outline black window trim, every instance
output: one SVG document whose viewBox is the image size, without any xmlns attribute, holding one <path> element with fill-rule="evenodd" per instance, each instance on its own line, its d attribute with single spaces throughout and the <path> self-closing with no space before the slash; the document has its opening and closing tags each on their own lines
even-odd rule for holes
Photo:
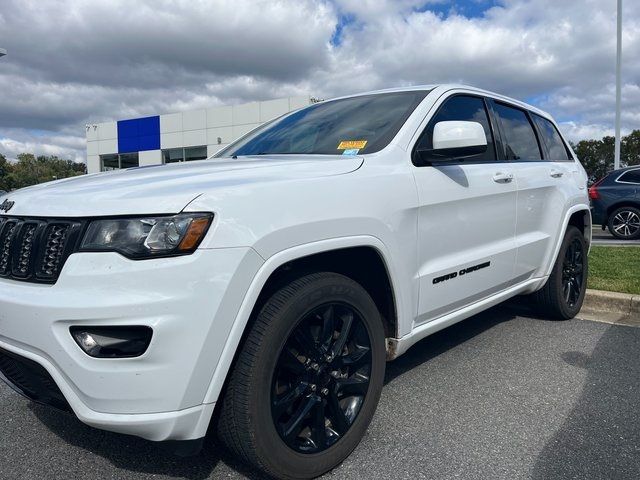
<svg viewBox="0 0 640 480">
<path fill-rule="evenodd" d="M 629 173 L 629 172 L 640 171 L 640 167 L 636 168 L 631 168 L 624 171 L 616 177 L 614 181 L 615 183 L 631 185 L 640 185 L 640 182 L 634 182 L 622 180 L 620 180 L 623 176 Z"/>
<path fill-rule="evenodd" d="M 575 161 L 567 144 L 564 139 L 559 130 L 556 126 L 554 122 L 547 118 L 534 112 L 527 112 L 530 114 L 533 125 L 540 138 L 541 138 L 545 148 L 544 149 L 545 159 L 550 162 L 573 162 Z M 552 159 L 550 155 L 550 151 L 548 146 L 544 140 L 544 136 L 538 127 L 534 119 L 534 116 L 549 122 L 554 129 L 558 135 L 568 158 L 565 160 Z"/>
<path fill-rule="evenodd" d="M 501 144 L 502 154 L 505 162 L 510 163 L 534 163 L 549 162 L 547 156 L 546 147 L 543 143 L 542 137 L 535 124 L 531 116 L 532 114 L 529 110 L 523 107 L 504 100 L 491 98 L 492 110 L 495 116 L 496 123 L 499 127 L 501 135 Z M 529 123 L 533 130 L 536 140 L 541 158 L 539 160 L 523 159 L 506 159 L 506 152 L 502 138 L 504 138 L 504 128 L 498 114 L 493 111 L 493 104 L 501 104 L 507 107 L 518 110 L 524 113 Z"/>
<path fill-rule="evenodd" d="M 504 156 L 502 149 L 502 140 L 498 138 L 493 110 L 486 96 L 475 92 L 456 92 L 449 95 L 443 94 L 444 98 L 432 115 L 427 114 L 428 120 L 411 148 L 411 160 L 413 165 L 418 168 L 427 167 L 434 167 L 448 165 L 496 164 L 497 163 L 505 163 Z M 431 122 L 437 115 L 446 102 L 453 98 L 459 96 L 480 98 L 483 102 L 489 123 L 494 145 L 495 160 L 453 160 L 433 161 L 428 164 L 421 163 L 417 159 L 417 147 L 430 126 Z"/>
</svg>

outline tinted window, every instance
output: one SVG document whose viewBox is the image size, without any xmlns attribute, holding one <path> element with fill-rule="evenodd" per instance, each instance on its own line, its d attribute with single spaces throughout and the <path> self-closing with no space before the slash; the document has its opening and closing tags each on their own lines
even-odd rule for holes
<svg viewBox="0 0 640 480">
<path fill-rule="evenodd" d="M 499 118 L 502 126 L 504 148 L 507 160 L 529 160 L 533 161 L 542 159 L 535 133 L 531 124 L 525 112 L 519 109 L 510 107 L 500 103 L 495 103 L 495 111 Z"/>
<path fill-rule="evenodd" d="M 139 156 L 137 152 L 136 153 L 122 154 L 120 156 L 120 168 L 124 169 L 128 168 L 137 167 L 139 166 Z"/>
<path fill-rule="evenodd" d="M 531 115 L 541 135 L 548 152 L 550 160 L 555 161 L 570 160 L 566 147 L 553 123 L 546 119 L 537 115 Z"/>
<path fill-rule="evenodd" d="M 468 158 L 468 160 L 494 161 L 496 157 L 492 133 L 483 98 L 459 95 L 446 100 L 434 116 L 430 121 L 418 143 L 417 149 L 432 149 L 433 130 L 437 123 L 443 121 L 472 121 L 480 123 L 483 127 L 487 141 L 487 150 L 480 154 Z"/>
<path fill-rule="evenodd" d="M 623 174 L 618 179 L 618 181 L 625 182 L 640 184 L 640 169 L 635 169 L 637 170 L 632 170 L 628 171 Z"/>
<path fill-rule="evenodd" d="M 177 148 L 162 150 L 163 161 L 165 164 L 188 161 L 202 160 L 207 158 L 207 146 L 199 146 L 195 147 Z"/>
<path fill-rule="evenodd" d="M 163 161 L 166 164 L 170 163 L 174 163 L 183 161 L 183 148 L 175 148 L 173 149 L 167 149 L 162 151 Z"/>
<path fill-rule="evenodd" d="M 108 171 L 112 170 L 130 168 L 139 166 L 138 153 L 118 154 L 100 155 L 101 165 L 101 171 Z"/>
<path fill-rule="evenodd" d="M 101 171 L 108 171 L 115 170 L 120 168 L 119 159 L 118 154 L 111 154 L 107 155 L 100 155 L 101 165 Z"/>
<path fill-rule="evenodd" d="M 184 157 L 185 161 L 203 160 L 207 158 L 207 146 L 200 146 L 198 147 L 189 147 L 184 149 Z"/>
<path fill-rule="evenodd" d="M 426 95 L 428 91 L 411 91 L 369 95 L 319 103 L 277 119 L 218 153 L 215 157 L 275 154 L 342 154 L 371 153 L 382 149 L 389 143 L 409 116 Z"/>
</svg>

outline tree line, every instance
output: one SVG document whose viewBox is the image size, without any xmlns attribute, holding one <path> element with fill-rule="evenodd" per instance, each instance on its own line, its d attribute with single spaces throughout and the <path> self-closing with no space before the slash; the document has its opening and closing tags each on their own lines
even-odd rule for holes
<svg viewBox="0 0 640 480">
<path fill-rule="evenodd" d="M 24 153 L 17 156 L 17 162 L 9 161 L 4 155 L 0 154 L 0 190 L 9 191 L 53 180 L 65 178 L 84 174 L 87 172 L 85 164 L 52 156 L 36 156 L 32 154 Z"/>
<path fill-rule="evenodd" d="M 87 173 L 86 164 L 59 158 L 55 156 L 36 156 L 32 154 L 24 153 L 17 156 L 17 162 L 12 162 L 0 153 L 0 190 L 10 191 L 24 187 L 58 179 L 85 174 Z M 590 184 L 601 178 L 614 168 L 614 137 L 606 136 L 599 140 L 582 140 L 571 145 L 588 174 Z M 640 130 L 635 130 L 621 139 L 621 166 L 640 165 Z"/>
<path fill-rule="evenodd" d="M 587 172 L 589 176 L 589 183 L 591 184 L 604 176 L 614 168 L 614 137 L 606 136 L 599 140 L 582 140 L 572 145 L 573 149 Z M 640 130 L 633 130 L 630 134 L 621 138 L 621 167 L 627 166 L 640 165 Z"/>
</svg>

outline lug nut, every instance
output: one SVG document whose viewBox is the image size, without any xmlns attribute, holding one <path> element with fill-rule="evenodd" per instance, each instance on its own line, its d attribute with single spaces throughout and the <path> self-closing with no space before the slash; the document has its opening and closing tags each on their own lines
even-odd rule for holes
<svg viewBox="0 0 640 480">
<path fill-rule="evenodd" d="M 315 392 L 317 388 L 318 387 L 314 384 L 310 385 L 310 387 L 311 391 Z"/>
<path fill-rule="evenodd" d="M 318 370 L 319 368 L 319 367 L 318 363 L 312 363 L 311 368 L 314 370 Z"/>
<path fill-rule="evenodd" d="M 329 391 L 327 388 L 324 388 L 321 390 L 321 394 L 325 396 L 328 395 Z"/>
<path fill-rule="evenodd" d="M 329 374 L 334 378 L 339 378 L 340 375 L 338 371 L 333 371 Z"/>
</svg>

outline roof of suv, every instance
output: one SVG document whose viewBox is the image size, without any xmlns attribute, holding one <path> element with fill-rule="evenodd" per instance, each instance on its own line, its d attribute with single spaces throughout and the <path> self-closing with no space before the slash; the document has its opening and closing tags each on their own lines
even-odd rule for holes
<svg viewBox="0 0 640 480">
<path fill-rule="evenodd" d="M 547 118 L 552 119 L 551 115 L 544 111 L 534 106 L 513 98 L 509 97 L 490 91 L 463 84 L 431 84 L 389 88 L 370 91 L 333 98 L 327 100 L 334 100 L 343 98 L 347 98 L 366 95 L 386 93 L 410 91 L 430 91 L 437 88 L 444 92 L 451 90 L 463 90 L 479 94 L 488 96 L 514 104 Z"/>
<path fill-rule="evenodd" d="M 640 165 L 631 165 L 633 166 L 629 166 L 615 170 L 611 171 L 609 175 L 615 174 L 618 173 L 618 174 L 630 170 L 640 169 Z"/>
</svg>

